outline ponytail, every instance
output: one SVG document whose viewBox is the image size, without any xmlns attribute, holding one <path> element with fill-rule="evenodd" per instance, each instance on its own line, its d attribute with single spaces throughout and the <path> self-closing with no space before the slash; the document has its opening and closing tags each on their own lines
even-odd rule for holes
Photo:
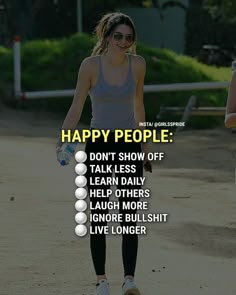
<svg viewBox="0 0 236 295">
<path fill-rule="evenodd" d="M 95 29 L 95 33 L 98 41 L 97 42 L 92 51 L 92 56 L 97 55 L 99 55 L 105 52 L 107 48 L 107 43 L 106 39 L 107 33 L 107 26 L 109 19 L 114 13 L 108 13 L 102 17 Z"/>
</svg>

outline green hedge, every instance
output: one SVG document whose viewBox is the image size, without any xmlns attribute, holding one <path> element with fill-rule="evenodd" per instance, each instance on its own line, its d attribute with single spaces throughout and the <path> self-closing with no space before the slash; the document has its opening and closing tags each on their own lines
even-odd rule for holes
<svg viewBox="0 0 236 295">
<path fill-rule="evenodd" d="M 21 53 L 22 57 L 22 90 L 27 91 L 47 90 L 62 89 L 71 89 L 75 87 L 77 77 L 78 69 L 82 60 L 87 56 L 89 56 L 94 45 L 94 39 L 90 36 L 83 34 L 75 34 L 69 38 L 58 40 L 39 40 L 27 42 L 22 45 Z M 147 65 L 147 70 L 145 84 L 196 82 L 207 81 L 228 81 L 231 76 L 231 70 L 228 68 L 218 68 L 202 64 L 190 57 L 179 55 L 167 49 L 151 48 L 140 44 L 137 49 L 137 53 L 141 55 L 146 59 Z M 223 90 L 162 92 L 145 94 L 145 104 L 147 121 L 155 121 L 161 105 L 170 106 L 184 106 L 191 95 L 195 95 L 199 98 L 198 103 L 201 106 L 224 106 L 226 102 L 227 90 Z M 73 98 L 51 98 L 37 101 L 27 101 L 26 105 L 29 109 L 40 106 L 50 111 L 66 113 Z M 0 85 L 12 83 L 13 79 L 13 63 L 12 50 L 0 47 Z M 200 118 L 192 118 L 189 124 L 190 127 L 202 128 L 222 124 L 223 118 L 202 117 Z M 83 115 L 82 120 L 86 122 L 90 121 L 90 114 L 91 108 L 89 99 L 87 99 Z M 166 120 L 179 119 L 167 117 Z"/>
</svg>

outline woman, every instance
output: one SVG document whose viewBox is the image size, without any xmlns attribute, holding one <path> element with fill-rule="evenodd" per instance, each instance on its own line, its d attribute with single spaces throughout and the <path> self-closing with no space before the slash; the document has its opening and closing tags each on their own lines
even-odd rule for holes
<svg viewBox="0 0 236 295">
<path fill-rule="evenodd" d="M 85 59 L 81 64 L 78 75 L 78 79 L 75 93 L 73 101 L 62 127 L 62 129 L 74 129 L 80 119 L 86 97 L 89 92 L 92 104 L 92 113 L 91 128 L 102 129 L 109 129 L 113 131 L 116 129 L 132 129 L 139 128 L 139 122 L 145 122 L 145 113 L 143 101 L 143 89 L 146 66 L 145 61 L 142 57 L 135 54 L 136 36 L 135 26 L 129 16 L 121 13 L 108 13 L 101 19 L 96 28 L 96 33 L 98 40 L 92 52 L 92 56 Z M 130 161 L 120 162 L 117 156 L 117 152 L 144 152 L 147 156 L 147 147 L 138 143 L 114 143 L 114 133 L 110 132 L 109 142 L 105 143 L 101 141 L 97 141 L 93 143 L 88 139 L 85 150 L 88 155 L 91 152 L 116 152 L 116 158 L 105 162 L 97 162 L 92 164 L 107 165 L 115 165 L 119 168 L 123 165 L 135 165 L 135 172 L 131 175 L 139 177 L 143 175 L 143 166 L 146 162 L 146 155 L 144 161 L 137 160 L 133 162 Z M 122 286 L 122 294 L 127 295 L 139 295 L 140 293 L 134 281 L 134 275 L 136 263 L 138 246 L 138 239 L 137 234 L 122 234 L 122 254 L 124 270 L 124 282 Z M 97 278 L 97 285 L 96 289 L 97 295 L 110 295 L 109 285 L 105 271 L 106 243 L 105 234 L 90 234 L 90 244 L 93 261 Z M 141 185 L 122 186 L 120 182 L 117 187 L 127 190 L 137 190 L 141 188 Z M 86 163 L 88 168 L 86 176 L 88 180 L 95 176 L 93 172 L 90 168 L 89 155 Z M 90 195 L 90 200 L 92 204 L 103 201 L 110 200 L 107 198 L 97 198 Z M 107 214 L 109 209 L 101 210 L 93 209 L 91 213 Z M 120 209 L 123 218 L 125 214 L 135 214 L 137 210 L 131 210 L 127 211 Z M 106 226 L 106 222 L 92 222 L 92 228 L 98 226 Z M 121 225 L 126 226 L 135 226 L 136 222 L 126 222 L 122 219 Z M 100 185 L 98 189 L 102 189 L 105 195 L 110 186 L 106 185 Z M 87 186 L 89 191 L 97 188 L 88 182 Z M 108 177 L 112 174 L 106 173 L 99 173 L 99 177 Z M 117 174 L 118 180 L 120 176 L 128 177 L 126 172 Z M 118 202 L 130 201 L 126 195 Z M 60 149 L 61 143 L 59 139 L 57 151 Z"/>
<path fill-rule="evenodd" d="M 225 121 L 225 125 L 227 128 L 231 128 L 236 127 L 236 71 L 234 71 L 230 85 L 229 90 L 227 103 Z"/>
</svg>

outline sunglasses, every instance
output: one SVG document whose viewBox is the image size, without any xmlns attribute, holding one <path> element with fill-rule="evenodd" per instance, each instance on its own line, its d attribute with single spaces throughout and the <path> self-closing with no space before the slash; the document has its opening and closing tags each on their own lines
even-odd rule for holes
<svg viewBox="0 0 236 295">
<path fill-rule="evenodd" d="M 135 42 L 134 41 L 134 36 L 133 34 L 129 34 L 125 35 L 119 32 L 115 32 L 113 35 L 114 40 L 119 41 L 123 40 L 129 43 Z"/>
</svg>

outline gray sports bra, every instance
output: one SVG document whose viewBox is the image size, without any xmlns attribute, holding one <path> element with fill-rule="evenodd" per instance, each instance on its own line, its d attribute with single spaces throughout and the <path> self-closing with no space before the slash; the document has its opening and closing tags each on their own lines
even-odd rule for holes
<svg viewBox="0 0 236 295">
<path fill-rule="evenodd" d="M 134 99 L 136 92 L 136 85 L 135 81 L 133 77 L 131 65 L 131 58 L 129 54 L 128 56 L 129 66 L 127 79 L 123 85 L 119 86 L 111 86 L 105 81 L 102 69 L 101 56 L 98 56 L 99 70 L 97 83 L 90 89 L 89 94 L 91 99 L 92 107 L 92 113 L 91 128 L 102 129 L 108 129 L 112 130 L 117 129 L 135 129 L 136 125 L 134 115 Z"/>
</svg>

